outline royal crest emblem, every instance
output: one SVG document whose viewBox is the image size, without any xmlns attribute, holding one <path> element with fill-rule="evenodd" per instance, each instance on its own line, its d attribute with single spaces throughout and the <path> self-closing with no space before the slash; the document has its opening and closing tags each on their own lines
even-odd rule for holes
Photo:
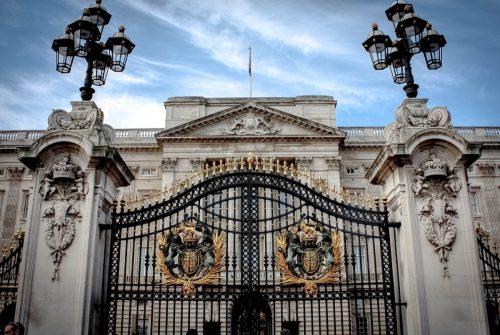
<svg viewBox="0 0 500 335">
<path fill-rule="evenodd" d="M 222 271 L 224 264 L 223 260 L 225 239 L 221 233 L 213 233 L 208 226 L 200 221 L 195 216 L 191 218 L 187 217 L 178 225 L 165 234 L 160 235 L 157 239 L 158 245 L 156 252 L 158 260 L 157 271 L 162 274 L 162 285 L 182 285 L 183 294 L 187 296 L 191 296 L 195 294 L 197 285 L 207 285 L 219 283 L 220 279 L 219 273 Z"/>
<path fill-rule="evenodd" d="M 307 295 L 312 296 L 316 294 L 318 290 L 317 285 L 335 282 L 339 280 L 342 263 L 342 239 L 340 234 L 336 231 L 332 231 L 321 225 L 313 219 L 303 216 L 300 222 L 283 232 L 278 234 L 275 239 L 277 264 L 281 275 L 283 285 L 304 285 L 304 289 Z"/>
</svg>

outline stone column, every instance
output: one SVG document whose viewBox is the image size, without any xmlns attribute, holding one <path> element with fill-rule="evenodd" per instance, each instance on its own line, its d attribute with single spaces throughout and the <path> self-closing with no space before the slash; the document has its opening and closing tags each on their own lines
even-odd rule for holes
<svg viewBox="0 0 500 335">
<path fill-rule="evenodd" d="M 469 143 L 451 128 L 449 113 L 446 108 L 438 107 L 428 110 L 424 99 L 406 99 L 397 111 L 397 121 L 387 127 L 385 132 L 387 144 L 368 171 L 368 175 L 372 183 L 382 185 L 389 201 L 390 217 L 401 222 L 400 237 L 400 275 L 403 294 L 403 302 L 407 302 L 405 324 L 407 334 L 488 334 L 482 284 L 479 269 L 476 238 L 469 205 L 466 177 L 466 169 L 479 155 L 479 147 Z"/>
<path fill-rule="evenodd" d="M 110 147 L 113 137 L 112 127 L 102 124 L 102 112 L 91 102 L 72 102 L 73 110 L 70 114 L 61 110 L 54 111 L 49 119 L 49 132 L 29 147 L 20 148 L 19 159 L 34 172 L 34 190 L 31 215 L 26 231 L 16 317 L 27 326 L 28 334 L 97 334 L 100 314 L 105 313 L 102 309 L 104 246 L 104 238 L 99 229 L 99 225 L 110 223 L 110 206 L 117 192 L 117 187 L 129 185 L 133 177 L 120 155 Z"/>
</svg>

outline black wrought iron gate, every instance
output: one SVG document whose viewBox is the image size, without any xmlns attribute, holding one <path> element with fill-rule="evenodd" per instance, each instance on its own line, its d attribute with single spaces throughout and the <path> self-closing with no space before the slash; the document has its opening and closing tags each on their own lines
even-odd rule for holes
<svg viewBox="0 0 500 335">
<path fill-rule="evenodd" d="M 278 334 L 285 327 L 292 334 L 400 334 L 397 281 L 393 275 L 395 240 L 390 237 L 393 227 L 388 223 L 386 207 L 380 202 L 355 195 L 344 198 L 310 175 L 278 162 L 265 162 L 251 158 L 222 163 L 198 172 L 178 184 L 160 200 L 158 194 L 140 204 L 122 201 L 114 205 L 112 224 L 104 227 L 109 247 L 107 260 L 104 265 L 108 275 L 106 279 L 107 313 L 102 334 L 168 334 L 183 335 L 193 328 L 200 334 L 265 335 Z"/>
</svg>

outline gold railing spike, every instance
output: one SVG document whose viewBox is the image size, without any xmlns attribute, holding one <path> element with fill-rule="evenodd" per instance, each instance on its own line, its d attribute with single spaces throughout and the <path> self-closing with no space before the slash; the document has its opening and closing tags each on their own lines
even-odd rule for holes
<svg viewBox="0 0 500 335">
<path fill-rule="evenodd" d="M 287 161 L 284 161 L 283 164 L 283 173 L 286 177 L 288 174 L 288 172 L 289 168 L 287 164 Z"/>
<path fill-rule="evenodd" d="M 222 159 L 220 159 L 219 162 L 219 174 L 222 174 L 224 171 L 224 164 Z"/>
<path fill-rule="evenodd" d="M 279 173 L 277 174 L 281 173 L 281 170 L 280 161 L 277 157 L 276 162 L 276 166 L 275 164 L 276 169 L 276 173 Z"/>
<path fill-rule="evenodd" d="M 367 201 L 367 205 L 370 210 L 372 209 L 372 199 L 370 194 L 368 194 Z"/>
<path fill-rule="evenodd" d="M 246 163 L 245 162 L 244 158 L 242 157 L 240 157 L 240 164 L 239 162 L 240 166 L 240 171 L 243 171 Z"/>
<path fill-rule="evenodd" d="M 296 175 L 296 172 L 294 163 L 291 163 L 290 168 L 290 175 L 293 179 Z"/>
<path fill-rule="evenodd" d="M 216 163 L 215 161 L 212 162 L 212 166 L 211 170 L 212 172 L 212 176 L 215 176 L 217 170 Z"/>
<path fill-rule="evenodd" d="M 204 177 L 207 178 L 208 178 L 209 174 L 210 168 L 208 163 L 205 164 Z"/>
<path fill-rule="evenodd" d="M 248 152 L 247 157 L 248 168 L 250 171 L 254 162 L 254 157 L 253 152 Z"/>
<path fill-rule="evenodd" d="M 358 193 L 356 192 L 354 192 L 353 196 L 354 206 L 357 207 L 358 207 Z"/>
<path fill-rule="evenodd" d="M 261 159 L 260 161 L 258 156 L 256 159 L 255 166 L 255 168 L 258 172 L 261 166 Z"/>
</svg>

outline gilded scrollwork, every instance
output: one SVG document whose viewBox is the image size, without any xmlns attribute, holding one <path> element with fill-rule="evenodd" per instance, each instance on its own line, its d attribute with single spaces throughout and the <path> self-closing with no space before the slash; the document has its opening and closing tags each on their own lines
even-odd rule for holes
<svg viewBox="0 0 500 335">
<path fill-rule="evenodd" d="M 449 255 L 456 238 L 457 230 L 455 221 L 458 219 L 458 214 L 453 202 L 462 186 L 452 167 L 448 167 L 447 164 L 437 157 L 436 154 L 431 152 L 428 159 L 424 161 L 414 174 L 414 182 L 411 187 L 416 197 L 424 199 L 419 210 L 419 218 L 424 227 L 424 233 L 428 241 L 434 246 L 434 250 L 443 266 L 443 276 L 449 278 L 449 272 L 448 265 Z"/>
<path fill-rule="evenodd" d="M 283 285 L 303 285 L 305 293 L 310 296 L 316 295 L 318 291 L 318 284 L 334 283 L 340 279 L 340 272 L 342 264 L 342 238 L 339 232 L 330 230 L 313 220 L 306 217 L 302 217 L 301 221 L 287 230 L 276 235 L 275 239 L 276 251 L 275 253 L 277 266 L 281 274 L 281 281 Z"/>
<path fill-rule="evenodd" d="M 58 162 L 53 165 L 46 171 L 39 190 L 43 200 L 48 204 L 42 213 L 42 218 L 46 222 L 45 239 L 48 246 L 51 250 L 51 254 L 54 266 L 52 280 L 60 280 L 60 265 L 66 249 L 71 245 L 75 237 L 76 230 L 76 226 L 81 223 L 81 219 L 80 200 L 84 198 L 88 191 L 85 175 L 81 168 L 70 160 L 70 154 L 66 153 Z"/>
</svg>

